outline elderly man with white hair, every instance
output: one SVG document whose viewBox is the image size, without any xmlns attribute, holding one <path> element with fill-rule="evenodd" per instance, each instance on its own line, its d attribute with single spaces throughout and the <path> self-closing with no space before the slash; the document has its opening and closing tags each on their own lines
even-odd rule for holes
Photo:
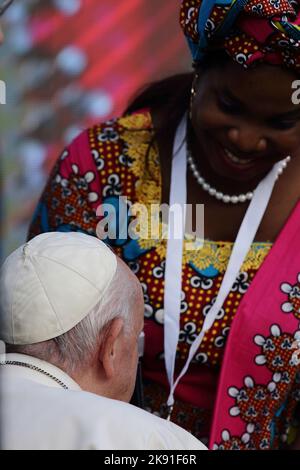
<svg viewBox="0 0 300 470">
<path fill-rule="evenodd" d="M 13 252 L 6 260 L 1 269 L 1 338 L 6 344 L 6 354 L 1 356 L 1 426 L 2 448 L 10 449 L 200 449 L 206 448 L 196 438 L 174 424 L 163 420 L 127 403 L 130 399 L 134 388 L 138 355 L 138 338 L 143 329 L 144 305 L 142 291 L 137 279 L 124 263 L 103 243 L 96 238 L 78 233 L 61 233 L 57 232 L 40 235 Z"/>
</svg>

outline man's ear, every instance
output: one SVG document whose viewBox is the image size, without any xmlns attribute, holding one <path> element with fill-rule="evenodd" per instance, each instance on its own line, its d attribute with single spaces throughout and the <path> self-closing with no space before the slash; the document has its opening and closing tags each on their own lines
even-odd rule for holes
<svg viewBox="0 0 300 470">
<path fill-rule="evenodd" d="M 124 322 L 122 318 L 114 318 L 110 323 L 102 341 L 101 347 L 99 353 L 99 359 L 102 365 L 106 378 L 110 379 L 114 376 L 116 369 L 116 364 L 118 347 L 118 343 L 122 333 Z"/>
</svg>

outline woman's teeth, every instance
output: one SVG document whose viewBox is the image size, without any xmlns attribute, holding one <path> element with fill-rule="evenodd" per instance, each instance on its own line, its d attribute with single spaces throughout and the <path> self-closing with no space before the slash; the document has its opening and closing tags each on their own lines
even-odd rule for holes
<svg viewBox="0 0 300 470">
<path fill-rule="evenodd" d="M 246 165 L 252 162 L 254 160 L 252 159 L 241 159 L 235 155 L 226 148 L 224 148 L 224 150 L 228 158 L 233 162 L 240 165 Z"/>
</svg>

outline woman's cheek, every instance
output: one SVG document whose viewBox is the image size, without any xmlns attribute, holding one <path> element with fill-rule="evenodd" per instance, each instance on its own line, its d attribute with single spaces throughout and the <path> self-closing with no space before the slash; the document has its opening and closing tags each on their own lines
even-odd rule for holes
<svg viewBox="0 0 300 470">
<path fill-rule="evenodd" d="M 279 139 L 278 140 L 278 146 L 288 153 L 296 154 L 300 155 L 300 126 L 296 126 L 298 128 L 285 135 L 281 135 Z"/>
</svg>

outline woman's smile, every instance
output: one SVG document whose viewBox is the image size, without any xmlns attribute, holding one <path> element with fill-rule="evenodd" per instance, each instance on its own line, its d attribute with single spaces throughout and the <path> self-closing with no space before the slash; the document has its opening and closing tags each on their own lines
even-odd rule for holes
<svg viewBox="0 0 300 470">
<path fill-rule="evenodd" d="M 228 149 L 227 147 L 220 145 L 220 155 L 224 162 L 234 171 L 247 171 L 251 168 L 253 168 L 258 165 L 260 166 L 262 161 L 265 161 L 263 157 L 255 156 L 249 158 L 239 156 L 234 152 Z"/>
<path fill-rule="evenodd" d="M 255 161 L 258 159 L 256 158 L 242 158 L 238 157 L 235 153 L 231 152 L 228 148 L 224 147 L 223 149 L 228 160 L 236 165 L 243 167 L 246 167 L 247 165 L 255 163 Z"/>
<path fill-rule="evenodd" d="M 225 144 L 220 143 L 216 142 L 216 157 L 220 159 L 220 164 L 227 165 L 229 170 L 232 172 L 232 177 L 234 172 L 239 173 L 247 172 L 248 176 L 250 170 L 254 172 L 256 171 L 260 174 L 263 166 L 264 169 L 266 166 L 271 167 L 278 159 L 274 158 L 274 155 L 260 154 L 254 153 L 245 155 L 236 150 L 234 150 L 230 147 Z"/>
<path fill-rule="evenodd" d="M 216 178 L 221 177 L 225 186 L 228 181 L 228 186 L 232 186 L 233 182 L 245 184 L 250 183 L 250 190 L 253 184 L 252 180 L 256 178 L 261 179 L 264 174 L 269 171 L 275 162 L 274 158 L 253 154 L 253 157 L 248 154 L 247 157 L 233 151 L 223 144 L 219 142 L 210 135 L 211 142 L 206 141 L 205 149 L 203 153 L 203 160 L 199 164 L 204 166 L 204 171 L 206 170 L 213 173 L 208 177 L 214 177 L 213 172 L 216 176 Z"/>
</svg>

